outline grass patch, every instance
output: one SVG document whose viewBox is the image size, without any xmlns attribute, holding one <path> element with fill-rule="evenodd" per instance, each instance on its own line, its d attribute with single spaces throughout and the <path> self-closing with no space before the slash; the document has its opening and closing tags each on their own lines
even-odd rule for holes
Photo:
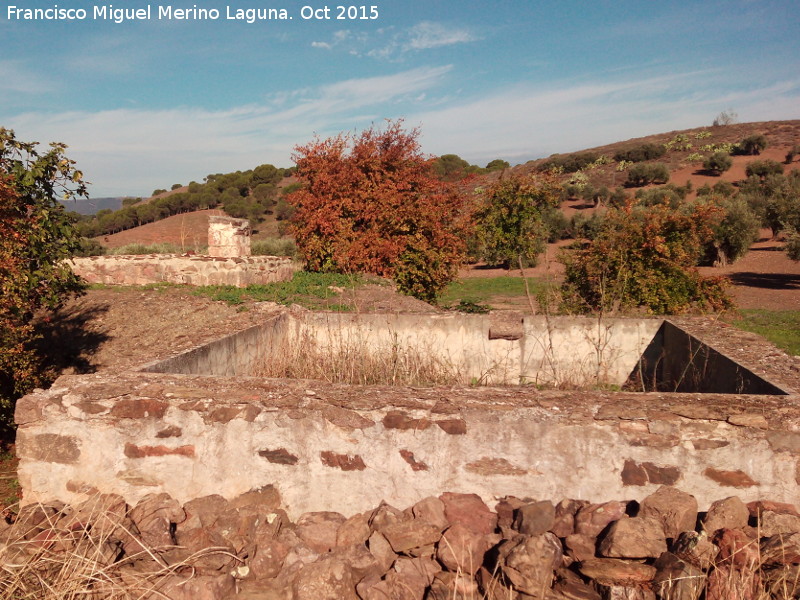
<svg viewBox="0 0 800 600">
<path fill-rule="evenodd" d="M 237 288 L 233 286 L 207 286 L 199 287 L 193 292 L 197 295 L 204 296 L 233 305 L 239 305 L 250 302 L 268 301 L 286 305 L 299 304 L 311 309 L 330 308 L 339 311 L 350 310 L 351 306 L 339 303 L 329 306 L 326 300 L 336 297 L 345 289 L 352 289 L 367 282 L 361 275 L 350 275 L 327 273 L 312 273 L 298 270 L 290 281 L 248 286 L 244 288 Z"/>
<path fill-rule="evenodd" d="M 266 239 L 252 241 L 251 246 L 251 254 L 255 256 L 260 256 L 260 255 L 297 258 L 297 248 L 293 239 L 287 238 L 264 238 Z"/>
<path fill-rule="evenodd" d="M 462 304 L 467 305 L 491 303 L 492 299 L 496 297 L 522 297 L 526 296 L 525 282 L 522 277 L 501 276 L 488 278 L 465 278 L 452 283 L 445 289 L 439 299 L 440 305 L 447 306 Z M 530 292 L 533 296 L 544 292 L 548 287 L 548 281 L 532 278 L 527 278 Z"/>
<path fill-rule="evenodd" d="M 134 255 L 157 254 L 180 254 L 188 251 L 170 243 L 157 243 L 148 245 L 140 243 L 132 243 L 108 251 L 108 255 Z M 200 252 L 203 247 L 198 247 L 192 246 L 190 249 L 196 252 Z"/>
<path fill-rule="evenodd" d="M 733 325 L 743 330 L 759 334 L 789 354 L 796 356 L 800 355 L 800 311 L 773 311 L 758 309 L 740 310 L 738 317 L 730 321 Z"/>
</svg>

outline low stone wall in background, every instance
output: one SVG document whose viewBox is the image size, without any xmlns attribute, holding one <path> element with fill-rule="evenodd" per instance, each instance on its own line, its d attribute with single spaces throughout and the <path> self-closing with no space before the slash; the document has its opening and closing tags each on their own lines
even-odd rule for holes
<svg viewBox="0 0 800 600">
<path fill-rule="evenodd" d="M 149 255 L 125 255 L 76 258 L 71 261 L 75 273 L 90 283 L 98 283 L 114 285 L 142 285 L 164 282 L 201 286 L 206 285 L 230 285 L 242 288 L 252 284 L 264 284 L 291 279 L 296 268 L 290 258 L 266 256 L 252 256 L 233 258 L 221 258 L 202 255 L 153 254 Z"/>
</svg>

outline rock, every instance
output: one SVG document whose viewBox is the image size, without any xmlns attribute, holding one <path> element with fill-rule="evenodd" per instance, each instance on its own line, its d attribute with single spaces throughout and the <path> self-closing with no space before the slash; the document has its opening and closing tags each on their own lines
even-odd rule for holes
<svg viewBox="0 0 800 600">
<path fill-rule="evenodd" d="M 766 565 L 781 565 L 800 564 L 800 532 L 786 534 L 776 534 L 761 540 L 760 547 L 761 562 Z"/>
<path fill-rule="evenodd" d="M 227 500 L 220 495 L 214 494 L 194 499 L 184 504 L 183 509 L 186 517 L 184 521 L 178 525 L 178 533 L 182 528 L 186 530 L 212 526 L 216 521 L 219 515 L 230 509 L 229 504 Z"/>
<path fill-rule="evenodd" d="M 395 563 L 393 569 L 398 575 L 402 581 L 406 582 L 415 587 L 419 584 L 425 587 L 430 586 L 437 573 L 441 572 L 441 568 L 435 560 L 427 558 L 415 558 L 399 557 Z"/>
<path fill-rule="evenodd" d="M 747 508 L 738 497 L 735 496 L 713 502 L 702 522 L 703 529 L 710 535 L 720 529 L 740 529 L 748 525 L 749 513 Z"/>
<path fill-rule="evenodd" d="M 614 522 L 598 547 L 600 556 L 616 558 L 656 558 L 666 551 L 667 547 L 663 529 L 660 521 L 649 517 L 637 517 L 633 518 L 623 518 Z"/>
<path fill-rule="evenodd" d="M 655 561 L 656 574 L 652 584 L 659 600 L 697 600 L 703 591 L 706 583 L 704 572 L 695 566 L 681 559 L 669 552 L 665 552 Z"/>
<path fill-rule="evenodd" d="M 352 571 L 345 561 L 334 557 L 328 557 L 306 566 L 299 571 L 292 587 L 293 593 L 293 600 L 358 600 L 355 590 L 355 582 Z"/>
<path fill-rule="evenodd" d="M 554 522 L 551 530 L 558 538 L 564 538 L 575 533 L 575 514 L 583 507 L 588 505 L 587 501 L 564 499 L 556 505 Z"/>
<path fill-rule="evenodd" d="M 263 487 L 244 493 L 230 501 L 231 508 L 238 510 L 247 506 L 255 506 L 262 512 L 273 512 L 281 507 L 281 499 L 279 491 L 272 485 L 268 485 Z"/>
<path fill-rule="evenodd" d="M 626 513 L 627 503 L 619 501 L 613 501 L 600 504 L 590 504 L 583 507 L 576 512 L 575 523 L 575 532 L 596 538 L 610 523 L 619 519 Z"/>
<path fill-rule="evenodd" d="M 455 598 L 474 598 L 478 597 L 479 592 L 477 584 L 472 576 L 468 576 L 461 573 L 449 572 L 440 572 L 435 577 L 426 596 L 426 600 L 452 600 Z"/>
<path fill-rule="evenodd" d="M 416 548 L 420 548 L 438 542 L 442 535 L 440 530 L 435 526 L 422 519 L 413 519 L 406 521 L 401 521 L 388 526 L 382 529 L 381 532 L 396 553 L 403 553 Z"/>
<path fill-rule="evenodd" d="M 299 517 L 295 526 L 295 534 L 317 553 L 327 553 L 337 545 L 337 536 L 339 529 L 346 520 L 344 516 L 335 512 L 322 511 L 306 513 Z"/>
<path fill-rule="evenodd" d="M 695 531 L 687 531 L 681 533 L 671 546 L 670 551 L 680 559 L 683 560 L 704 571 L 708 570 L 715 560 L 719 550 L 711 541 L 705 532 L 698 533 Z"/>
<path fill-rule="evenodd" d="M 788 534 L 800 532 L 800 517 L 787 513 L 778 513 L 770 511 L 764 511 L 760 513 L 759 526 L 759 532 L 761 536 L 768 537 L 779 534 Z"/>
<path fill-rule="evenodd" d="M 572 559 L 579 562 L 595 558 L 596 554 L 596 538 L 582 534 L 573 534 L 566 537 L 564 541 L 564 545 L 567 551 L 567 555 Z"/>
<path fill-rule="evenodd" d="M 652 566 L 637 562 L 626 561 L 613 558 L 596 558 L 581 562 L 579 569 L 580 573 L 602 585 L 609 586 L 624 586 L 635 587 L 648 583 L 655 577 L 656 569 Z"/>
<path fill-rule="evenodd" d="M 387 539 L 379 532 L 373 532 L 368 540 L 367 545 L 370 552 L 375 558 L 383 572 L 389 571 L 397 557 Z"/>
<path fill-rule="evenodd" d="M 464 526 L 457 523 L 445 531 L 438 545 L 436 555 L 440 563 L 449 571 L 469 574 L 471 576 L 475 574 L 482 565 L 485 552 L 488 548 L 485 537 L 475 533 Z"/>
<path fill-rule="evenodd" d="M 657 491 L 644 499 L 641 503 L 638 517 L 652 517 L 657 519 L 661 522 L 665 536 L 670 539 L 676 539 L 681 532 L 695 530 L 697 519 L 698 505 L 696 499 L 691 495 L 669 486 L 661 486 Z"/>
<path fill-rule="evenodd" d="M 367 577 L 371 577 L 377 582 L 385 571 L 364 544 L 355 544 L 345 548 L 338 548 L 333 552 L 333 556 L 345 562 L 350 568 L 353 574 L 354 580 L 357 582 Z"/>
<path fill-rule="evenodd" d="M 716 566 L 724 565 L 730 565 L 737 569 L 755 570 L 760 561 L 758 541 L 749 537 L 742 530 L 726 529 L 719 529 L 712 540 L 719 549 Z"/>
<path fill-rule="evenodd" d="M 337 532 L 336 543 L 336 547 L 346 547 L 355 544 L 364 544 L 369 538 L 372 533 L 369 526 L 369 513 L 361 513 L 352 516 L 345 520 L 339 528 Z"/>
<path fill-rule="evenodd" d="M 280 572 L 283 566 L 285 560 L 289 552 L 289 548 L 281 542 L 275 539 L 265 539 L 256 545 L 253 555 L 249 557 L 247 564 L 250 568 L 250 574 L 252 578 L 261 580 L 275 578 Z"/>
<path fill-rule="evenodd" d="M 178 502 L 166 493 L 145 495 L 130 512 L 130 517 L 138 529 L 142 543 L 151 549 L 164 549 L 175 544 L 175 540 L 173 536 L 173 526 L 184 521 L 186 516 L 184 511 Z"/>
<path fill-rule="evenodd" d="M 548 531 L 553 527 L 555 520 L 555 508 L 551 501 L 543 501 L 526 504 L 516 510 L 513 526 L 519 532 L 526 535 L 539 535 Z"/>
<path fill-rule="evenodd" d="M 477 534 L 489 534 L 494 532 L 497 527 L 497 515 L 491 511 L 477 494 L 461 494 L 446 492 L 439 497 L 444 505 L 445 515 L 448 521 L 452 525 L 460 523 Z"/>
<path fill-rule="evenodd" d="M 559 582 L 554 585 L 552 596 L 548 596 L 548 600 L 601 600 L 600 594 L 590 586 L 580 581 L 571 581 L 567 582 Z"/>
<path fill-rule="evenodd" d="M 98 494 L 77 505 L 70 515 L 61 520 L 57 526 L 73 531 L 90 529 L 92 537 L 106 539 L 113 535 L 119 537 L 119 527 L 130 528 L 131 520 L 127 518 L 128 512 L 128 507 L 124 499 L 116 494 Z"/>
<path fill-rule="evenodd" d="M 284 567 L 281 572 L 281 576 L 298 572 L 301 568 L 314 562 L 319 558 L 320 554 L 305 543 L 302 539 L 298 537 L 294 530 L 284 529 L 278 535 L 276 540 L 282 543 L 289 549 L 284 561 Z"/>
<path fill-rule="evenodd" d="M 401 511 L 385 503 L 383 503 L 371 513 L 369 519 L 369 524 L 372 531 L 381 531 L 386 527 L 391 524 L 408 519 L 408 517 Z"/>
<path fill-rule="evenodd" d="M 514 521 L 514 514 L 516 510 L 528 503 L 520 499 L 512 496 L 507 496 L 499 500 L 494 509 L 498 517 L 498 527 L 502 529 L 505 528 L 510 529 Z"/>
<path fill-rule="evenodd" d="M 190 565 L 196 568 L 203 574 L 210 574 L 233 566 L 235 560 L 233 556 L 235 552 L 233 548 L 219 532 L 209 526 L 186 530 L 176 533 L 177 543 L 180 547 L 170 552 L 168 562 L 173 564 L 185 561 L 194 555 Z"/>
<path fill-rule="evenodd" d="M 187 577 L 173 575 L 167 576 L 161 580 L 158 590 L 163 596 L 173 600 L 227 600 L 235 595 L 236 589 L 234 578 L 228 574 L 216 575 L 195 575 Z"/>
<path fill-rule="evenodd" d="M 443 531 L 448 528 L 450 524 L 445 516 L 444 504 L 439 498 L 431 496 L 416 503 L 412 508 L 412 513 L 415 518 L 424 520 Z"/>
<path fill-rule="evenodd" d="M 656 600 L 655 594 L 650 590 L 645 588 L 622 586 L 603 586 L 604 590 L 603 596 L 604 600 Z"/>
<path fill-rule="evenodd" d="M 562 549 L 561 544 L 557 537 L 548 532 L 537 536 L 527 536 L 521 535 L 514 539 L 502 543 L 498 550 L 498 561 L 499 567 L 503 574 L 515 589 L 525 594 L 541 597 L 543 591 L 551 588 L 554 576 L 554 571 L 562 562 Z"/>
<path fill-rule="evenodd" d="M 751 516 L 759 518 L 762 513 L 768 511 L 778 514 L 787 514 L 800 517 L 800 513 L 793 504 L 768 501 L 764 500 L 749 502 L 746 505 Z"/>
</svg>

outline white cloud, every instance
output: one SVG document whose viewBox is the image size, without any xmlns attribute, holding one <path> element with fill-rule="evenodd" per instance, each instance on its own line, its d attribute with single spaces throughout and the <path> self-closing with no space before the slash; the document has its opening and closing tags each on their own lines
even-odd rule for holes
<svg viewBox="0 0 800 600">
<path fill-rule="evenodd" d="M 53 83 L 33 73 L 34 71 L 26 67 L 24 61 L 20 60 L 0 60 L 0 79 L 3 83 L 0 89 L 0 99 L 4 99 L 14 94 L 36 94 L 50 92 L 53 88 Z"/>
<path fill-rule="evenodd" d="M 320 48 L 328 50 L 332 49 L 332 45 L 330 43 L 324 42 L 312 41 L 311 46 L 315 48 Z"/>
<path fill-rule="evenodd" d="M 456 44 L 472 42 L 478 39 L 466 29 L 456 28 L 447 28 L 440 24 L 428 21 L 424 21 L 411 28 L 408 34 L 409 39 L 405 45 L 405 49 L 421 50 Z"/>
<path fill-rule="evenodd" d="M 176 182 L 200 181 L 206 174 L 251 168 L 264 162 L 288 167 L 293 146 L 309 141 L 315 133 L 323 137 L 380 123 L 385 118 L 405 118 L 408 127 L 421 126 L 423 150 L 433 154 L 454 153 L 481 165 L 496 157 L 519 162 L 558 152 L 567 152 L 644 135 L 709 124 L 718 112 L 733 106 L 743 121 L 800 118 L 800 80 L 780 81 L 768 87 L 740 88 L 719 72 L 707 71 L 652 77 L 567 83 L 543 89 L 526 83 L 467 98 L 442 95 L 452 75 L 452 66 L 418 68 L 385 76 L 344 80 L 330 85 L 279 92 L 260 103 L 216 111 L 190 107 L 161 110 L 122 109 L 96 112 L 31 113 L 0 119 L 24 140 L 62 141 L 70 145 L 70 155 L 93 183 L 92 195 L 142 194 Z"/>
<path fill-rule="evenodd" d="M 4 123 L 15 130 L 19 138 L 25 140 L 62 141 L 70 146 L 69 154 L 93 184 L 91 192 L 94 197 L 122 194 L 142 195 L 153 189 L 178 181 L 201 180 L 206 174 L 250 168 L 265 162 L 288 167 L 293 146 L 310 140 L 315 133 L 324 136 L 365 126 L 390 116 L 381 105 L 415 97 L 425 90 L 437 86 L 452 68 L 444 66 L 419 68 L 386 76 L 341 81 L 334 84 L 277 96 L 275 101 L 259 105 L 249 105 L 218 111 L 187 107 L 164 110 L 119 109 L 94 112 L 28 113 L 4 119 Z"/>
</svg>

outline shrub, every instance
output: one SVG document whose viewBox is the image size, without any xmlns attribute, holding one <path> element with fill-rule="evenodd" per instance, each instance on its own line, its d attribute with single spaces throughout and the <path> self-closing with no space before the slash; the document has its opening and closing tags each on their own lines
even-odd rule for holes
<svg viewBox="0 0 800 600">
<path fill-rule="evenodd" d="M 737 260 L 746 254 L 753 243 L 758 239 L 760 224 L 760 220 L 744 200 L 740 198 L 711 197 L 708 201 L 722 208 L 724 217 L 713 226 L 713 238 L 706 249 L 705 263 L 717 266 L 724 266 Z"/>
<path fill-rule="evenodd" d="M 543 251 L 548 233 L 542 214 L 548 207 L 554 208 L 558 205 L 559 187 L 554 177 L 549 175 L 539 175 L 526 177 L 513 177 L 497 181 L 488 189 L 482 206 L 477 212 L 475 217 L 478 235 L 483 246 L 483 257 L 489 264 L 500 265 L 509 268 L 522 264 L 528 266 L 535 265 L 537 255 Z"/>
<path fill-rule="evenodd" d="M 286 199 L 297 208 L 293 217 L 293 230 L 298 249 L 310 271 L 348 273 L 361 271 L 393 278 L 402 292 L 430 302 L 456 276 L 458 266 L 464 259 L 464 240 L 469 222 L 468 197 L 453 184 L 437 181 L 431 174 L 430 161 L 421 154 L 418 140 L 419 130 L 404 131 L 400 121 L 389 122 L 384 132 L 371 128 L 359 134 L 343 134 L 324 140 L 316 139 L 307 145 L 294 148 L 298 176 L 305 185 Z"/>
<path fill-rule="evenodd" d="M 668 182 L 670 177 L 668 167 L 662 163 L 654 163 L 652 164 L 636 164 L 629 169 L 628 174 L 627 184 L 633 187 L 639 187 L 653 183 L 664 183 Z"/>
<path fill-rule="evenodd" d="M 799 144 L 792 147 L 787 153 L 785 157 L 785 164 L 791 164 L 794 160 L 795 156 L 800 155 L 800 144 Z"/>
<path fill-rule="evenodd" d="M 703 167 L 706 171 L 718 176 L 732 167 L 733 162 L 730 156 L 725 152 L 719 151 L 706 158 L 703 164 Z"/>
<path fill-rule="evenodd" d="M 743 139 L 737 146 L 737 153 L 745 155 L 759 155 L 768 145 L 766 137 L 762 134 L 754 134 Z"/>
<path fill-rule="evenodd" d="M 79 246 L 72 255 L 76 257 L 101 256 L 107 254 L 107 248 L 92 238 L 81 237 L 79 241 Z"/>
<path fill-rule="evenodd" d="M 783 172 L 783 165 L 774 160 L 766 159 L 768 160 L 750 162 L 746 167 L 746 173 L 747 177 L 757 177 L 764 179 L 771 175 L 782 174 Z"/>
<path fill-rule="evenodd" d="M 7 430 L 12 424 L 14 401 L 35 387 L 45 384 L 54 373 L 48 372 L 35 348 L 36 335 L 31 324 L 34 314 L 42 310 L 56 309 L 66 298 L 81 292 L 82 284 L 65 261 L 80 250 L 80 241 L 76 230 L 58 199 L 87 195 L 81 172 L 73 168 L 74 162 L 64 156 L 65 144 L 52 143 L 46 153 L 40 154 L 36 143 L 27 143 L 17 140 L 13 132 L 0 127 L 0 266 L 0 388 L 0 429 Z"/>
<path fill-rule="evenodd" d="M 546 233 L 548 243 L 553 243 L 559 240 L 569 238 L 569 231 L 570 221 L 559 208 L 548 206 L 543 209 L 541 214 L 543 223 Z"/>
<path fill-rule="evenodd" d="M 720 278 L 703 278 L 695 268 L 709 240 L 713 238 L 713 226 L 721 217 L 719 208 L 711 205 L 697 205 L 686 211 L 675 211 L 664 205 L 641 207 L 628 205 L 621 209 L 610 209 L 598 234 L 585 248 L 563 256 L 566 272 L 562 293 L 566 309 L 579 312 L 595 311 L 610 312 L 646 307 L 651 313 L 666 314 L 686 312 L 694 307 L 717 310 L 732 306 Z"/>
<path fill-rule="evenodd" d="M 571 173 L 579 171 L 596 162 L 601 157 L 597 153 L 591 152 L 578 153 L 563 155 L 553 155 L 539 167 L 539 171 L 560 170 L 565 173 Z"/>
<path fill-rule="evenodd" d="M 656 159 L 665 155 L 667 149 L 661 144 L 646 143 L 623 150 L 615 153 L 614 158 L 616 161 L 641 162 Z"/>
</svg>

